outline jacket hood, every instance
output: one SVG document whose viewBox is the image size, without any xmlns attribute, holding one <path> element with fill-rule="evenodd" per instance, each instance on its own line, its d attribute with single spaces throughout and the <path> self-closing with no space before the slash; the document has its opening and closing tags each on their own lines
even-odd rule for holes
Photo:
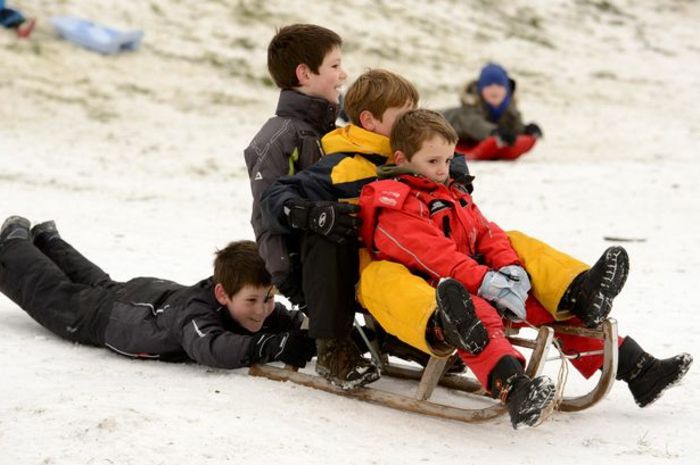
<svg viewBox="0 0 700 465">
<path fill-rule="evenodd" d="M 438 183 L 416 172 L 410 168 L 393 164 L 389 164 L 378 167 L 377 172 L 379 179 L 387 179 L 396 178 L 416 189 L 425 190 L 433 190 L 437 188 L 441 185 L 447 185 L 447 183 L 444 184 Z"/>
<path fill-rule="evenodd" d="M 403 175 L 409 175 L 420 176 L 415 171 L 409 168 L 391 163 L 377 168 L 377 174 L 379 179 L 388 179 L 397 177 Z"/>
<path fill-rule="evenodd" d="M 379 155 L 385 157 L 389 161 L 393 159 L 390 145 L 388 137 L 361 128 L 361 127 L 352 124 L 337 129 L 325 135 L 322 139 L 323 152 L 327 155 L 335 153 L 350 153 L 373 154 Z"/>
</svg>

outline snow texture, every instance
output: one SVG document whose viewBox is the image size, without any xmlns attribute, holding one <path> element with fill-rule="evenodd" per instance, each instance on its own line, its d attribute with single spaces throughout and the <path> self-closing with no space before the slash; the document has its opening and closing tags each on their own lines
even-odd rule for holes
<svg viewBox="0 0 700 465">
<path fill-rule="evenodd" d="M 143 274 L 192 283 L 209 274 L 214 250 L 234 239 L 253 237 L 249 222 L 251 199 L 241 150 L 275 109 L 277 93 L 266 72 L 266 46 L 276 27 L 295 22 L 312 22 L 332 28 L 345 37 L 344 62 L 351 80 L 370 66 L 396 70 L 417 84 L 426 107 L 441 108 L 457 104 L 457 89 L 489 59 L 503 64 L 518 81 L 524 119 L 541 124 L 546 138 L 526 157 L 513 163 L 471 163 L 477 179 L 475 197 L 483 212 L 506 229 L 520 229 L 592 264 L 610 244 L 606 237 L 639 239 L 623 243 L 631 257 L 631 275 L 613 310 L 622 334 L 630 334 L 657 357 L 698 350 L 699 317 L 694 274 L 700 267 L 699 148 L 700 144 L 700 47 L 697 40 L 700 4 L 693 0 L 635 1 L 628 0 L 386 1 L 203 0 L 198 2 L 152 0 L 141 2 L 69 0 L 10 2 L 40 22 L 30 40 L 18 40 L 11 31 L 0 30 L 0 219 L 18 213 L 37 222 L 55 218 L 62 235 L 120 281 Z M 43 329 L 6 298 L 0 296 L 0 464 L 410 464 L 518 463 L 523 464 L 692 464 L 700 457 L 698 434 L 700 394 L 698 367 L 650 408 L 638 409 L 625 385 L 618 382 L 603 403 L 576 414 L 556 413 L 539 428 L 513 431 L 506 417 L 482 424 L 466 424 L 397 411 L 298 386 L 249 377 L 244 370 L 224 371 L 193 365 L 128 360 L 106 350 L 69 344 Z M 121 29 L 144 29 L 145 35 L 140 51 L 104 57 L 57 38 L 47 18 L 68 13 Z M 591 385 L 571 370 L 567 388 L 580 392 Z M 396 381 L 381 380 L 382 385 L 407 390 Z M 461 398 L 469 406 L 485 402 Z"/>
</svg>

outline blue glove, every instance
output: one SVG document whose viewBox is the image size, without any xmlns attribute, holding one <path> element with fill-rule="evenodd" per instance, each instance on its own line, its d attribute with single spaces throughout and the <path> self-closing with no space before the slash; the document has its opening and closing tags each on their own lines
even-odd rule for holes
<svg viewBox="0 0 700 465">
<path fill-rule="evenodd" d="M 481 297 L 490 302 L 506 317 L 515 321 L 524 320 L 526 316 L 525 303 L 527 292 L 524 299 L 522 296 L 522 290 L 516 287 L 518 281 L 511 279 L 514 276 L 498 271 L 488 271 L 485 275 L 477 294 Z"/>
</svg>

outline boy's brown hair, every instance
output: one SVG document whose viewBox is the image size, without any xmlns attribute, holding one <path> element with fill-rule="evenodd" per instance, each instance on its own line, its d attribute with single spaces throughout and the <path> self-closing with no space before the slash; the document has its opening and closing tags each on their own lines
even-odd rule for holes
<svg viewBox="0 0 700 465">
<path fill-rule="evenodd" d="M 407 112 L 400 116 L 395 122 L 390 134 L 390 140 L 392 151 L 402 151 L 409 162 L 413 155 L 421 149 L 423 143 L 435 136 L 439 136 L 451 144 L 456 144 L 458 140 L 458 136 L 453 128 L 443 115 L 435 111 L 426 109 L 415 109 Z"/>
<path fill-rule="evenodd" d="M 242 240 L 229 243 L 225 248 L 216 251 L 214 263 L 214 275 L 213 279 L 215 284 L 220 283 L 227 295 L 231 297 L 247 285 L 259 287 L 271 286 L 271 277 L 265 266 L 264 260 L 260 257 L 256 243 L 248 240 Z"/>
<path fill-rule="evenodd" d="M 344 110 L 353 124 L 360 126 L 360 112 L 368 110 L 373 116 L 381 121 L 384 113 L 390 107 L 402 107 L 408 103 L 412 103 L 415 107 L 419 100 L 419 94 L 416 88 L 411 82 L 399 75 L 384 69 L 372 69 L 360 75 L 347 91 L 344 101 Z"/>
<path fill-rule="evenodd" d="M 342 47 L 342 39 L 338 34 L 326 28 L 311 24 L 295 24 L 281 27 L 272 39 L 268 47 L 267 63 L 269 72 L 276 85 L 282 89 L 288 89 L 300 86 L 296 74 L 296 68 L 301 64 L 306 64 L 312 72 L 317 74 L 326 55 L 336 47 Z"/>
</svg>

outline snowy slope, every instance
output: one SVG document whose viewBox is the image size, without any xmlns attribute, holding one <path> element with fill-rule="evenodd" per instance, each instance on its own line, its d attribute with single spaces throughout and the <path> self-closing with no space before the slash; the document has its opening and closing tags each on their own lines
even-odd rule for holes
<svg viewBox="0 0 700 465">
<path fill-rule="evenodd" d="M 650 2 L 575 0 L 321 2 L 230 0 L 121 2 L 76 0 L 10 2 L 40 20 L 32 40 L 20 41 L 0 30 L 0 219 L 18 213 L 37 221 L 55 218 L 64 236 L 119 280 L 149 274 L 188 283 L 209 275 L 213 251 L 235 238 L 251 238 L 249 190 L 241 151 L 275 107 L 277 94 L 265 72 L 265 49 L 275 27 L 294 22 L 314 22 L 334 29 L 345 37 L 344 60 L 351 79 L 368 67 L 385 67 L 404 74 L 419 86 L 425 106 L 439 108 L 457 104 L 456 89 L 487 59 L 503 63 L 518 80 L 522 111 L 544 128 L 546 137 L 533 153 L 516 163 L 472 163 L 477 179 L 476 197 L 485 214 L 506 228 L 520 229 L 592 263 L 609 244 L 605 235 L 644 239 L 625 243 L 633 262 L 630 278 L 614 309 L 622 334 L 630 334 L 652 353 L 665 357 L 686 350 L 698 356 L 696 271 L 700 266 L 699 160 L 700 126 L 700 49 L 696 37 L 700 5 L 693 1 Z M 637 409 L 624 385 L 616 385 L 607 399 L 587 412 L 555 415 L 539 428 L 513 432 L 505 417 L 489 423 L 469 425 L 400 412 L 300 387 L 248 377 L 243 369 L 231 372 L 197 366 L 126 360 L 104 350 L 71 345 L 42 329 L 6 298 L 0 296 L 0 464 L 293 463 L 437 463 L 586 463 L 603 458 L 609 464 L 691 464 L 700 456 L 695 426 L 700 420 L 698 367 L 691 369 L 684 382 L 647 410 Z M 106 58 L 57 39 L 48 24 L 49 15 L 74 14 L 121 28 L 144 28 L 146 35 L 140 52 Z M 571 371 L 568 386 L 582 391 L 588 384 Z"/>
</svg>

